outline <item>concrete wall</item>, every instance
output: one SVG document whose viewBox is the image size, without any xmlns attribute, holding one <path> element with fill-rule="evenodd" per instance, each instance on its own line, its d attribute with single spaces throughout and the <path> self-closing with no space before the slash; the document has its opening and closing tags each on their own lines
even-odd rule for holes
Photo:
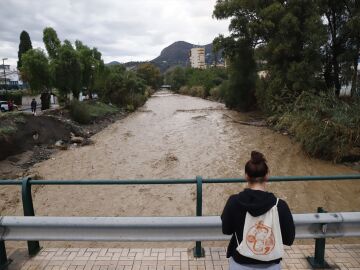
<svg viewBox="0 0 360 270">
<path fill-rule="evenodd" d="M 40 95 L 35 95 L 37 96 L 23 96 L 22 99 L 22 106 L 30 106 L 32 99 L 35 98 L 35 100 L 36 100 L 38 104 L 42 104 L 41 103 Z"/>
<path fill-rule="evenodd" d="M 30 106 L 33 98 L 36 100 L 38 105 L 42 104 L 41 103 L 41 101 L 40 96 L 42 95 L 37 95 L 33 96 L 27 95 L 29 96 L 23 96 L 22 99 L 22 106 L 26 107 Z M 50 103 L 51 104 L 58 104 L 58 100 L 56 96 L 52 95 L 51 94 Z"/>
</svg>

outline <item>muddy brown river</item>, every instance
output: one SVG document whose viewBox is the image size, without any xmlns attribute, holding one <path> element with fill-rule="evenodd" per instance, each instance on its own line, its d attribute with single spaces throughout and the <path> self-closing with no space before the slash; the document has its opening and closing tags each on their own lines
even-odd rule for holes
<svg viewBox="0 0 360 270">
<path fill-rule="evenodd" d="M 300 145 L 288 137 L 266 128 L 239 124 L 238 121 L 247 120 L 248 116 L 225 108 L 224 104 L 187 96 L 177 95 L 167 92 L 156 92 L 139 111 L 111 125 L 93 137 L 94 145 L 59 152 L 50 159 L 34 166 L 32 170 L 46 179 L 150 179 L 193 178 L 197 175 L 214 178 L 221 177 L 242 177 L 244 173 L 244 165 L 253 149 L 263 152 L 267 158 L 272 176 L 301 175 L 337 175 L 358 173 L 345 166 L 310 158 L 301 149 Z M 57 186 L 35 187 L 34 196 L 34 207 L 37 215 L 61 216 L 180 216 L 195 215 L 195 185 L 168 185 L 142 186 Z M 319 205 L 330 211 L 360 211 L 360 182 L 352 181 L 315 182 L 269 183 L 268 189 L 287 201 L 294 213 L 314 212 Z M 203 215 L 219 215 L 229 195 L 238 192 L 244 188 L 245 184 L 204 184 L 203 199 Z M 22 215 L 20 200 L 8 199 L 9 205 L 2 214 L 15 215 Z M 13 196 L 20 195 L 15 186 Z"/>
</svg>

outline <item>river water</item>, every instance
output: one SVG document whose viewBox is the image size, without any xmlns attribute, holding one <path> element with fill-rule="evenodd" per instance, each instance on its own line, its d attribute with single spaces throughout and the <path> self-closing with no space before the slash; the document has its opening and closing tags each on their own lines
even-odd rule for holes
<svg viewBox="0 0 360 270">
<path fill-rule="evenodd" d="M 331 175 L 356 173 L 347 167 L 310 158 L 302 151 L 300 146 L 284 135 L 274 132 L 267 128 L 243 125 L 235 121 L 246 120 L 246 115 L 226 109 L 223 104 L 192 97 L 172 94 L 168 92 L 158 92 L 140 109 L 126 118 L 115 123 L 93 137 L 96 144 L 59 153 L 54 158 L 37 165 L 34 170 L 46 179 L 138 179 L 194 178 L 197 174 L 206 177 L 241 177 L 244 173 L 244 164 L 249 158 L 251 150 L 258 150 L 264 153 L 268 161 L 273 176 L 299 175 Z M 122 215 L 185 215 L 194 214 L 195 206 L 195 192 L 194 185 L 183 186 L 99 187 L 48 187 L 38 194 L 39 203 L 49 204 L 45 214 L 53 214 L 53 207 L 66 204 L 67 208 L 57 207 L 56 213 L 63 214 L 68 211 L 73 214 Z M 358 197 L 360 193 L 360 182 L 347 181 L 345 182 L 326 182 L 270 184 L 269 189 L 288 201 L 293 210 L 297 212 L 314 211 L 317 206 L 322 206 L 326 209 L 335 211 L 356 210 L 360 209 Z M 214 184 L 204 186 L 204 198 L 205 214 L 219 214 L 228 196 L 242 189 L 241 184 L 230 184 L 222 185 Z M 93 202 L 93 207 L 89 208 L 89 201 Z M 98 199 L 105 202 L 100 204 Z M 57 195 L 51 193 L 53 189 Z"/>
<path fill-rule="evenodd" d="M 300 145 L 284 135 L 275 132 L 265 127 L 243 125 L 237 122 L 248 119 L 248 115 L 225 109 L 224 104 L 192 97 L 173 94 L 169 92 L 157 92 L 138 111 L 111 125 L 93 137 L 93 145 L 57 153 L 53 158 L 34 166 L 33 171 L 46 179 L 148 179 L 193 178 L 197 175 L 214 178 L 221 177 L 242 177 L 244 173 L 244 166 L 252 150 L 258 150 L 266 155 L 272 176 L 300 175 L 336 175 L 357 173 L 348 167 L 310 158 L 301 149 Z M 195 215 L 195 185 L 154 186 L 51 186 L 35 188 L 34 201 L 37 215 L 67 216 L 176 216 Z M 330 211 L 358 211 L 360 207 L 360 182 L 351 181 L 327 182 L 270 183 L 267 188 L 281 198 L 285 199 L 294 213 L 314 212 L 319 205 Z M 203 215 L 219 215 L 229 195 L 236 193 L 246 186 L 242 184 L 205 184 L 203 194 Z M 8 214 L 22 214 L 20 202 L 5 210 Z"/>
</svg>

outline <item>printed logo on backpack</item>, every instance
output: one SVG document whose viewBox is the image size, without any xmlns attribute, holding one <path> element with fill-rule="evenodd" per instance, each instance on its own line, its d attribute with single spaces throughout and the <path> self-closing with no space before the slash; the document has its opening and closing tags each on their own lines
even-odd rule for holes
<svg viewBox="0 0 360 270">
<path fill-rule="evenodd" d="M 284 252 L 277 206 L 279 199 L 277 199 L 275 206 L 263 215 L 256 217 L 251 216 L 248 212 L 246 214 L 242 241 L 240 245 L 235 231 L 236 240 L 238 245 L 237 250 L 241 255 L 262 261 L 269 261 L 281 258 Z"/>
<path fill-rule="evenodd" d="M 260 255 L 264 255 L 268 254 L 272 251 L 275 246 L 275 240 L 274 235 L 272 231 L 272 228 L 264 224 L 262 220 L 260 220 L 260 221 L 250 228 L 246 236 L 246 243 L 249 249 L 255 254 Z"/>
</svg>

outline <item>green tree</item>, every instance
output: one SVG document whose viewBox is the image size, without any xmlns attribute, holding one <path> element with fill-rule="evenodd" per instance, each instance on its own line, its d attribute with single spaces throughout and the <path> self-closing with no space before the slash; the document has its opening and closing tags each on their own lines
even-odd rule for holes
<svg viewBox="0 0 360 270">
<path fill-rule="evenodd" d="M 323 13 L 326 19 L 325 24 L 327 26 L 328 38 L 327 43 L 325 49 L 325 53 L 324 57 L 325 61 L 325 74 L 324 74 L 327 86 L 330 89 L 335 88 L 335 92 L 338 97 L 341 87 L 341 59 L 345 51 L 345 45 L 346 39 L 344 30 L 347 19 L 345 15 L 346 8 L 345 1 L 325 0 L 320 0 L 319 4 L 321 12 Z"/>
<path fill-rule="evenodd" d="M 190 87 L 202 86 L 203 87 L 205 91 L 204 96 L 205 94 L 205 97 L 209 96 L 210 92 L 211 89 L 219 85 L 226 79 L 227 79 L 227 73 L 225 69 L 221 68 L 196 69 L 191 68 L 187 68 L 185 71 L 186 79 L 186 85 Z"/>
<path fill-rule="evenodd" d="M 123 66 L 115 66 L 107 68 L 106 69 L 106 75 L 104 91 L 103 92 L 102 97 L 106 102 L 110 102 L 119 106 L 123 105 L 125 102 L 126 89 L 123 88 L 123 85 L 125 69 Z"/>
<path fill-rule="evenodd" d="M 93 97 L 92 96 L 91 93 L 92 93 L 91 89 L 93 85 L 93 81 L 95 66 L 95 61 L 93 56 L 93 52 L 89 47 L 85 45 L 80 41 L 77 40 L 75 43 L 76 51 L 78 52 L 79 58 L 81 64 L 82 72 L 82 88 L 89 92 L 89 96 Z"/>
<path fill-rule="evenodd" d="M 267 68 L 269 69 L 270 79 L 273 79 L 281 84 L 281 89 L 270 89 L 273 94 L 284 89 L 288 89 L 294 97 L 298 95 L 303 91 L 307 91 L 322 88 L 321 82 L 322 78 L 318 75 L 322 72 L 321 57 L 321 48 L 326 40 L 326 32 L 323 26 L 319 10 L 314 1 L 310 0 L 294 0 L 289 1 L 284 4 L 275 3 L 267 7 L 262 13 L 262 31 L 267 32 L 264 36 L 267 42 L 265 49 L 265 59 L 268 63 Z"/>
<path fill-rule="evenodd" d="M 143 63 L 138 66 L 137 71 L 138 76 L 144 80 L 148 86 L 153 87 L 151 88 L 155 89 L 159 88 L 162 82 L 162 78 L 161 74 L 160 69 L 156 67 L 156 66 L 150 63 Z"/>
<path fill-rule="evenodd" d="M 50 95 L 49 93 L 51 85 L 51 76 L 49 63 L 48 59 L 43 51 L 39 49 L 31 49 L 22 55 L 22 61 L 21 74 L 22 78 L 29 83 L 31 91 L 35 94 L 37 93 L 41 93 L 42 105 L 42 109 L 48 109 L 50 105 Z"/>
<path fill-rule="evenodd" d="M 320 14 L 325 18 L 323 21 L 327 31 L 327 41 L 323 50 L 323 64 L 324 76 L 327 88 L 332 91 L 335 88 L 335 94 L 339 97 L 341 86 L 344 85 L 348 85 L 351 81 L 353 93 L 356 90 L 358 77 L 357 68 L 359 58 L 360 38 L 360 2 L 356 0 L 346 0 L 342 1 L 330 0 L 319 0 L 317 3 L 320 10 Z"/>
<path fill-rule="evenodd" d="M 95 48 L 90 49 L 88 46 L 84 45 L 81 41 L 77 40 L 75 43 L 76 50 L 78 53 L 82 69 L 82 88 L 86 90 L 89 95 L 89 98 L 92 99 L 92 94 L 94 90 L 95 86 L 95 82 L 97 74 L 99 75 L 100 69 L 104 70 L 103 69 L 104 64 L 101 58 L 101 53 Z"/>
<path fill-rule="evenodd" d="M 81 65 L 78 54 L 69 41 L 65 40 L 63 45 L 57 50 L 57 57 L 54 59 L 52 64 L 55 82 L 55 86 L 58 88 L 62 95 L 66 99 L 66 94 L 72 93 L 75 98 L 78 99 L 81 88 Z"/>
<path fill-rule="evenodd" d="M 96 89 L 97 93 L 102 98 L 105 92 L 106 88 L 105 83 L 106 85 L 106 81 L 110 73 L 110 69 L 107 67 L 105 65 L 103 61 L 101 61 L 98 66 L 95 70 L 94 77 L 94 89 Z"/>
<path fill-rule="evenodd" d="M 96 91 L 96 86 L 95 88 L 96 80 L 98 77 L 103 71 L 105 66 L 104 62 L 102 58 L 102 54 L 101 53 L 97 48 L 94 47 L 91 49 L 92 53 L 92 70 L 90 78 L 89 95 L 89 96 L 92 100 L 92 95 L 93 91 Z"/>
<path fill-rule="evenodd" d="M 28 51 L 32 49 L 32 45 L 31 40 L 29 34 L 25 31 L 23 30 L 20 35 L 20 41 L 19 45 L 18 56 L 17 69 L 20 70 L 22 66 L 22 55 Z"/>
<path fill-rule="evenodd" d="M 351 18 L 348 22 L 347 27 L 349 30 L 349 42 L 351 50 L 351 54 L 350 56 L 352 64 L 352 72 L 353 70 L 352 79 L 352 95 L 360 93 L 359 89 L 358 78 L 358 66 L 360 54 L 360 2 L 354 0 L 352 1 L 348 1 L 347 9 L 349 14 Z"/>
<path fill-rule="evenodd" d="M 130 71 L 126 71 L 124 74 L 123 88 L 126 89 L 127 93 L 126 98 L 126 102 L 129 110 L 133 110 L 138 107 L 144 104 L 145 103 L 145 99 L 144 95 L 145 91 L 145 81 L 137 75 L 137 73 Z"/>
<path fill-rule="evenodd" d="M 49 27 L 48 27 L 43 30 L 43 41 L 45 45 L 45 47 L 50 58 L 51 59 L 56 59 L 58 55 L 58 50 L 60 49 L 61 45 L 61 43 L 58 37 L 56 32 L 53 28 Z"/>
<path fill-rule="evenodd" d="M 353 95 L 357 92 L 358 88 L 358 66 L 360 51 L 360 2 L 355 0 L 347 0 L 349 1 L 344 1 L 345 5 L 345 14 L 347 18 L 345 28 L 346 35 L 345 51 L 343 59 L 344 63 L 345 62 L 342 66 L 344 70 L 343 81 L 346 83 L 351 82 Z"/>
<path fill-rule="evenodd" d="M 243 73 L 240 77 L 245 82 L 240 82 L 238 76 L 230 76 L 229 92 L 232 86 L 241 85 L 248 87 L 255 85 L 257 67 L 253 65 L 255 59 L 254 49 L 262 49 L 261 58 L 256 60 L 266 63 L 265 67 L 268 73 L 268 78 L 264 84 L 261 94 L 266 95 L 271 99 L 261 99 L 267 102 L 281 99 L 281 95 L 284 90 L 294 98 L 303 91 L 310 91 L 321 88 L 323 79 L 318 75 L 322 72 L 321 57 L 321 49 L 326 39 L 326 33 L 316 1 L 310 0 L 275 1 L 259 1 L 218 0 L 214 12 L 214 16 L 219 19 L 231 18 L 229 29 L 231 33 L 229 37 L 220 36 L 215 41 L 216 49 L 223 48 L 225 56 L 233 63 L 237 63 L 238 68 L 231 64 L 232 68 L 240 70 L 242 66 L 250 66 L 252 74 Z M 244 92 L 250 95 L 248 99 L 244 96 L 237 101 L 244 99 L 252 100 L 253 90 L 238 87 L 238 93 Z M 250 54 L 246 56 L 239 50 L 244 50 Z M 237 82 L 231 83 L 231 80 L 236 78 Z M 249 59 L 250 55 L 254 59 Z M 228 95 L 234 97 L 237 95 Z"/>
<path fill-rule="evenodd" d="M 123 66 L 115 66 L 106 68 L 107 71 L 105 72 L 106 76 L 104 92 L 102 94 L 102 99 L 107 102 L 110 102 L 119 106 L 127 106 L 131 111 L 137 107 L 142 105 L 145 101 L 144 93 L 145 87 L 144 80 L 138 77 L 136 73 L 131 71 L 127 71 Z"/>
<path fill-rule="evenodd" d="M 166 75 L 165 74 L 165 79 L 166 83 L 171 85 L 171 86 L 174 91 L 178 91 L 180 88 L 180 87 L 185 85 L 186 83 L 186 76 L 184 68 L 177 66 L 172 71 L 168 71 Z"/>
<path fill-rule="evenodd" d="M 230 64 L 228 69 L 229 75 L 229 80 L 226 87 L 224 95 L 224 99 L 226 106 L 230 108 L 234 108 L 243 111 L 248 111 L 254 109 L 256 106 L 255 92 L 256 80 L 256 64 L 254 58 L 254 51 L 250 45 L 244 40 L 237 43 L 238 48 L 236 51 L 230 58 Z"/>
<path fill-rule="evenodd" d="M 225 102 L 228 107 L 246 111 L 256 106 L 255 98 L 256 72 L 256 65 L 254 55 L 254 49 L 260 39 L 254 30 L 254 26 L 257 21 L 257 12 L 259 12 L 259 1 L 254 1 L 218 0 L 214 8 L 213 16 L 218 19 L 226 19 L 230 18 L 230 24 L 229 29 L 231 33 L 229 37 L 225 37 L 221 35 L 214 40 L 214 50 L 218 51 L 223 48 L 223 53 L 230 63 L 229 74 L 229 81 L 226 85 L 224 96 Z"/>
</svg>

